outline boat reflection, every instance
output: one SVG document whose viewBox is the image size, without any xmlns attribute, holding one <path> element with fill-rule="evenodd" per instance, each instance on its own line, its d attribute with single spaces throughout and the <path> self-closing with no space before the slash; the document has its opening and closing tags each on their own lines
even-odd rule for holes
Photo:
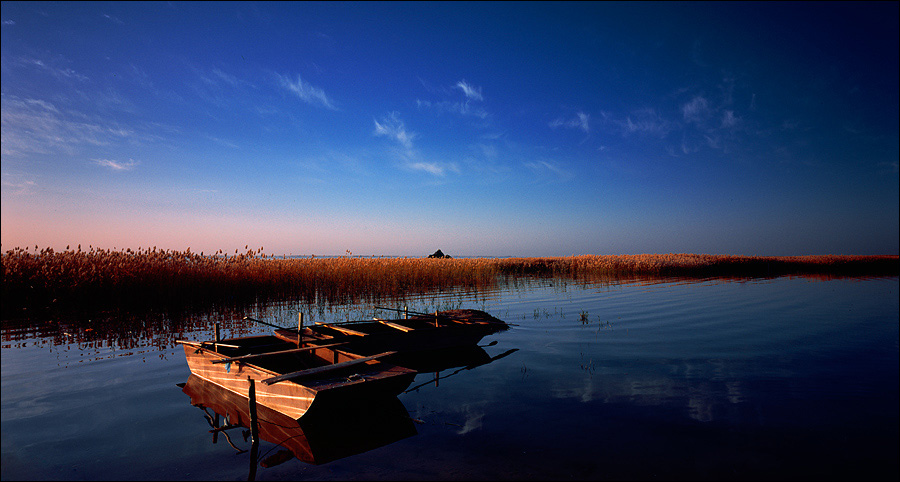
<svg viewBox="0 0 900 482">
<path fill-rule="evenodd" d="M 256 416 L 259 438 L 280 447 L 280 451 L 259 461 L 259 465 L 265 467 L 273 466 L 295 457 L 310 464 L 321 464 L 371 450 L 417 434 L 415 427 L 404 406 L 395 395 L 390 397 L 342 399 L 312 409 L 299 419 L 293 419 L 286 415 L 260 404 L 256 405 Z M 217 443 L 220 433 L 239 453 L 245 450 L 237 447 L 228 431 L 238 428 L 243 436 L 243 441 L 247 443 L 251 433 L 251 419 L 249 399 L 208 382 L 191 374 L 181 390 L 191 398 L 191 404 L 202 409 L 211 427 L 213 443 Z M 255 466 L 255 461 L 251 461 L 251 467 Z"/>
<path fill-rule="evenodd" d="M 386 362 L 414 370 L 420 373 L 437 372 L 457 367 L 482 365 L 491 362 L 491 357 L 482 346 L 475 344 L 471 345 L 416 352 L 399 353 L 385 358 Z M 484 346 L 493 346 L 498 342 L 494 341 L 490 344 Z"/>
<path fill-rule="evenodd" d="M 405 390 L 405 394 L 431 384 L 438 386 L 441 380 L 495 361 L 510 355 L 519 349 L 513 348 L 494 356 L 490 356 L 479 344 L 470 346 L 426 352 L 394 355 L 390 362 L 416 370 L 419 374 L 416 379 L 419 383 Z M 432 378 L 424 382 L 420 381 L 421 376 L 432 372 Z M 455 370 L 447 374 L 441 373 L 455 368 Z M 494 341 L 486 346 L 493 346 L 498 342 Z"/>
<path fill-rule="evenodd" d="M 310 464 L 322 464 L 382 447 L 417 434 L 414 421 L 401 401 L 394 395 L 329 399 L 329 403 L 313 406 L 299 420 L 261 404 L 255 404 L 258 435 L 257 444 L 253 444 L 251 406 L 249 398 L 223 388 L 191 374 L 186 383 L 179 385 L 190 398 L 191 404 L 201 410 L 209 424 L 213 443 L 217 443 L 221 437 L 239 453 L 250 451 L 250 479 L 255 478 L 256 466 L 271 467 L 295 458 Z M 416 370 L 426 381 L 405 391 L 418 390 L 427 385 L 438 385 L 440 380 L 492 362 L 512 354 L 518 349 L 511 349 L 494 356 L 489 355 L 481 345 L 469 346 L 399 355 L 394 356 L 391 361 Z M 258 439 L 276 445 L 259 460 Z"/>
</svg>

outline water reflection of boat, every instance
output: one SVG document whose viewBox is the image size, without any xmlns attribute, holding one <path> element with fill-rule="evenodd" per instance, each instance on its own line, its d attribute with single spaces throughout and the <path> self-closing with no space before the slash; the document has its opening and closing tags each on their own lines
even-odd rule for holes
<svg viewBox="0 0 900 482">
<path fill-rule="evenodd" d="M 474 344 L 468 346 L 452 347 L 427 351 L 399 352 L 384 359 L 391 363 L 413 369 L 420 373 L 437 372 L 458 367 L 483 365 L 490 362 L 491 357 L 481 346 Z"/>
<path fill-rule="evenodd" d="M 417 434 L 414 424 L 402 403 L 394 394 L 359 398 L 355 397 L 337 399 L 328 404 L 317 405 L 300 418 L 296 419 L 258 404 L 256 417 L 259 435 L 261 439 L 283 448 L 283 450 L 263 458 L 259 463 L 264 467 L 281 463 L 292 456 L 310 464 L 321 464 L 374 449 Z M 190 397 L 192 405 L 213 411 L 224 420 L 224 425 L 213 428 L 214 442 L 216 435 L 232 428 L 251 428 L 250 404 L 248 398 L 192 375 L 182 389 Z"/>
<path fill-rule="evenodd" d="M 202 409 L 212 429 L 214 444 L 220 435 L 241 453 L 247 451 L 237 448 L 227 430 L 243 428 L 244 443 L 250 437 L 250 471 L 248 480 L 255 480 L 257 466 L 270 467 L 295 457 L 307 463 L 321 464 L 374 449 L 417 434 L 413 421 L 395 393 L 375 390 L 366 392 L 336 391 L 323 402 L 310 404 L 301 416 L 281 406 L 274 408 L 256 402 L 256 394 L 246 396 L 200 377 L 197 373 L 192 373 L 182 389 L 191 399 L 191 404 Z M 424 372 L 433 372 L 435 377 L 406 391 L 417 390 L 432 383 L 436 386 L 440 380 L 492 362 L 518 350 L 512 349 L 492 357 L 481 346 L 472 345 L 434 350 L 397 353 L 383 357 Z M 259 456 L 259 439 L 270 442 L 283 449 L 271 455 L 272 449 Z M 246 342 L 247 338 L 220 341 L 210 345 L 220 350 L 227 349 L 236 341 Z M 250 337 L 256 340 L 257 350 L 265 350 L 274 337 Z M 202 354 L 209 350 L 194 344 L 186 347 L 187 356 Z M 216 353 L 217 361 L 235 360 Z M 453 368 L 458 368 L 447 376 L 440 373 Z M 287 346 L 297 346 L 282 340 L 277 340 Z M 288 348 L 287 353 L 297 352 L 297 348 Z M 213 364 L 208 359 L 200 367 Z M 318 346 L 311 351 L 332 347 Z M 414 376 L 416 372 L 403 368 Z M 409 380 L 400 390 L 411 384 Z"/>
<path fill-rule="evenodd" d="M 264 335 L 204 342 L 179 341 L 184 345 L 186 359 L 192 374 L 244 397 L 249 397 L 251 382 L 255 385 L 256 402 L 294 418 L 299 418 L 315 405 L 329 404 L 336 400 L 369 395 L 397 395 L 413 382 L 416 371 L 384 362 L 378 359 L 394 354 L 388 351 L 367 357 L 342 350 L 338 344 L 299 346 L 270 335 Z"/>
<path fill-rule="evenodd" d="M 381 319 L 354 321 L 339 323 L 318 323 L 296 328 L 280 328 L 275 330 L 274 335 L 284 340 L 298 344 L 298 332 L 303 340 L 314 340 L 318 343 L 344 342 L 348 351 L 365 355 L 372 355 L 388 351 L 395 351 L 402 354 L 476 345 L 483 337 L 510 328 L 506 323 L 481 310 L 460 309 L 443 311 L 432 314 L 413 313 L 401 319 Z M 378 308 L 384 310 L 394 310 L 389 308 Z"/>
<path fill-rule="evenodd" d="M 433 383 L 438 387 L 439 381 L 480 366 L 488 364 L 510 355 L 518 350 L 517 348 L 511 349 L 492 357 L 479 345 L 464 347 L 458 347 L 428 352 L 422 352 L 394 355 L 391 362 L 414 368 L 420 373 L 428 373 L 433 372 L 433 378 L 407 389 L 404 393 L 414 391 L 420 388 Z M 441 374 L 442 371 L 458 368 L 449 374 Z M 496 341 L 488 345 L 492 346 Z"/>
</svg>

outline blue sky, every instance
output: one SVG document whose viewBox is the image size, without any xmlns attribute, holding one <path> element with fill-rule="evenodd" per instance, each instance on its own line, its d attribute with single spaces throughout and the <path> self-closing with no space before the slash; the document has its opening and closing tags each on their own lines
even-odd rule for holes
<svg viewBox="0 0 900 482">
<path fill-rule="evenodd" d="M 898 3 L 703 3 L 289 3 L 2 2 L 2 250 L 18 246 L 131 248 L 148 247 L 209 252 L 262 247 L 269 254 L 337 254 L 426 255 L 438 249 L 457 256 L 565 256 L 575 254 L 690 253 L 771 255 L 898 254 L 898 130 Z"/>
</svg>

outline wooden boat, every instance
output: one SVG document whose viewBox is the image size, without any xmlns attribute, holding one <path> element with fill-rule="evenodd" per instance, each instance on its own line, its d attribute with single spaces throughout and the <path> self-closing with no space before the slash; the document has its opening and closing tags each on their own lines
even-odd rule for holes
<svg viewBox="0 0 900 482">
<path fill-rule="evenodd" d="M 363 355 L 372 355 L 388 351 L 395 351 L 402 354 L 476 345 L 483 337 L 510 328 L 506 323 L 483 311 L 466 309 L 442 311 L 434 314 L 425 314 L 415 313 L 407 318 L 397 319 L 376 319 L 341 323 L 320 323 L 304 326 L 301 331 L 296 328 L 277 328 L 274 333 L 280 339 L 297 344 L 304 342 L 312 342 L 322 344 L 342 342 L 346 344 L 347 350 Z"/>
<path fill-rule="evenodd" d="M 250 380 L 254 382 L 257 403 L 278 411 L 292 418 L 300 418 L 315 404 L 326 404 L 335 399 L 376 394 L 398 394 L 411 384 L 416 374 L 414 370 L 389 364 L 379 360 L 395 353 L 390 351 L 364 356 L 343 350 L 344 344 L 339 342 L 316 345 L 298 344 L 285 341 L 271 335 L 263 335 L 206 342 L 178 341 L 184 345 L 186 359 L 192 373 L 198 377 L 244 397 L 249 397 Z"/>
<path fill-rule="evenodd" d="M 256 416 L 259 438 L 283 448 L 258 462 L 264 467 L 269 467 L 293 458 L 312 464 L 321 464 L 378 448 L 417 434 L 417 430 L 406 409 L 395 395 L 375 395 L 370 397 L 342 399 L 327 405 L 317 405 L 297 420 L 265 406 L 258 405 Z M 251 428 L 251 417 L 248 399 L 202 379 L 192 374 L 181 390 L 191 398 L 191 404 L 204 410 L 212 428 L 214 444 L 220 432 L 238 450 L 226 432 L 232 428 Z M 209 413 L 206 409 L 212 410 L 215 414 Z"/>
</svg>

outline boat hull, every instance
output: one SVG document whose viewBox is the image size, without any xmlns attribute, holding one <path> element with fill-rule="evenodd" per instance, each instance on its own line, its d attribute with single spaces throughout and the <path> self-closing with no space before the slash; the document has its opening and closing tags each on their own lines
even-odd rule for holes
<svg viewBox="0 0 900 482">
<path fill-rule="evenodd" d="M 184 344 L 185 354 L 191 373 L 204 380 L 243 397 L 249 397 L 250 381 L 254 381 L 256 402 L 295 419 L 302 417 L 314 404 L 326 403 L 330 400 L 351 397 L 367 396 L 371 394 L 398 394 L 411 384 L 416 374 L 414 370 L 387 364 L 374 360 L 345 369 L 337 370 L 295 381 L 289 380 L 268 384 L 262 381 L 283 375 L 285 371 L 271 369 L 256 363 L 238 361 L 230 363 L 212 363 L 230 357 L 235 353 L 223 354 L 209 348 Z M 318 351 L 334 353 L 331 363 L 338 363 L 360 357 L 350 353 L 323 348 Z M 238 343 L 240 339 L 222 340 L 222 343 Z"/>
<path fill-rule="evenodd" d="M 440 312 L 434 316 L 413 316 L 408 319 L 402 319 L 363 321 L 343 324 L 319 324 L 303 327 L 302 340 L 322 343 L 345 342 L 348 350 L 361 355 L 369 355 L 386 351 L 396 351 L 401 354 L 474 346 L 485 336 L 508 329 L 508 325 L 486 313 L 478 310 L 452 310 Z M 287 342 L 298 343 L 297 331 L 289 329 L 275 330 L 275 336 Z"/>
</svg>

